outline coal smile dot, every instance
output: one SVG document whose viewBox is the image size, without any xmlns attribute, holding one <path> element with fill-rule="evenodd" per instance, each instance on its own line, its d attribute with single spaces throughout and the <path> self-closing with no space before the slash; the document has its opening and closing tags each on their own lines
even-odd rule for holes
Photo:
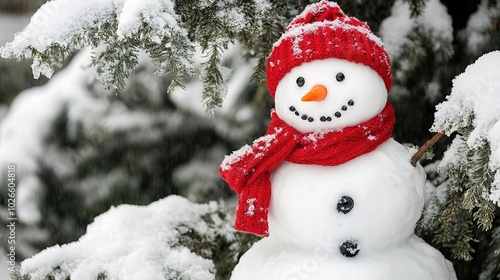
<svg viewBox="0 0 500 280">
<path fill-rule="evenodd" d="M 297 110 L 295 106 L 289 106 L 289 111 L 293 113 L 297 116 L 301 118 L 303 120 L 311 123 L 315 121 L 316 120 L 312 117 L 311 117 L 306 114 L 302 114 Z M 354 101 L 350 99 L 347 103 L 348 106 L 345 105 L 341 106 L 340 110 L 344 112 L 346 112 L 349 108 L 350 107 L 354 106 Z M 333 118 L 330 116 L 322 116 L 318 119 L 322 122 L 331 122 Z M 341 118 L 342 117 L 342 113 L 340 111 L 336 111 L 333 115 L 333 117 L 337 118 Z"/>
<path fill-rule="evenodd" d="M 328 117 L 322 116 L 320 119 L 321 122 L 328 122 L 332 121 L 332 119 L 329 115 Z"/>
</svg>

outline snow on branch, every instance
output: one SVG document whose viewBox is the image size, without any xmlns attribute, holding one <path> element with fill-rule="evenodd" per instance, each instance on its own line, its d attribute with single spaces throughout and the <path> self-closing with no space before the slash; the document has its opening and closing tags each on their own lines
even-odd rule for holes
<svg viewBox="0 0 500 280">
<path fill-rule="evenodd" d="M 93 223 L 88 226 L 87 233 L 77 241 L 60 246 L 53 246 L 22 262 L 17 278 L 22 279 L 28 278 L 32 280 L 51 279 L 147 279 L 151 280 L 178 279 L 206 280 L 211 279 L 227 279 L 239 256 L 257 238 L 234 232 L 232 225 L 232 219 L 223 205 L 212 202 L 205 204 L 195 204 L 182 197 L 173 195 L 146 206 L 120 205 L 97 217 Z"/>
<path fill-rule="evenodd" d="M 44 75 L 50 78 L 54 72 L 54 68 L 70 55 L 73 50 L 86 46 L 96 47 L 91 64 L 97 67 L 98 78 L 102 81 L 107 88 L 115 88 L 119 90 L 123 90 L 128 73 L 138 65 L 137 55 L 140 49 L 147 51 L 150 55 L 154 64 L 159 67 L 159 74 L 173 72 L 178 79 L 174 80 L 173 85 L 179 84 L 182 78 L 192 73 L 192 58 L 193 46 L 187 36 L 187 31 L 179 26 L 172 2 L 151 0 L 138 2 L 133 0 L 107 1 L 90 0 L 86 1 L 55 0 L 47 2 L 33 16 L 28 26 L 9 43 L 0 50 L 1 57 L 10 58 L 33 58 L 32 70 L 35 78 Z"/>
<path fill-rule="evenodd" d="M 500 67 L 500 51 L 495 51 L 484 55 L 466 68 L 465 72 L 457 76 L 453 81 L 453 87 L 451 93 L 444 102 L 438 105 L 433 126 L 431 130 L 435 132 L 443 132 L 449 136 L 454 133 L 458 133 L 439 166 L 439 170 L 451 178 L 453 182 L 462 182 L 455 186 L 450 186 L 451 190 L 461 194 L 462 207 L 474 213 L 473 216 L 483 230 L 491 229 L 495 208 L 493 203 L 500 205 Z"/>
<path fill-rule="evenodd" d="M 0 48 L 0 55 L 5 58 L 33 59 L 32 70 L 35 78 L 44 75 L 50 78 L 55 70 L 74 50 L 91 45 L 94 49 L 91 65 L 95 67 L 97 75 L 107 89 L 123 90 L 129 74 L 138 64 L 138 53 L 142 50 L 147 52 L 158 69 L 156 74 L 163 75 L 172 72 L 173 78 L 170 89 L 176 86 L 183 86 L 183 82 L 186 78 L 194 75 L 194 46 L 201 46 L 207 61 L 202 64 L 202 79 L 204 83 L 204 95 L 208 110 L 220 105 L 225 94 L 226 71 L 220 64 L 220 57 L 230 42 L 239 41 L 255 49 L 251 42 L 260 42 L 255 37 L 263 36 L 263 20 L 273 20 L 268 15 L 272 7 L 266 0 L 252 1 L 180 1 L 162 0 L 88 0 L 84 1 L 54 0 L 46 3 L 34 14 L 28 26 L 15 37 L 13 41 Z M 265 57 L 266 52 L 253 55 Z"/>
</svg>

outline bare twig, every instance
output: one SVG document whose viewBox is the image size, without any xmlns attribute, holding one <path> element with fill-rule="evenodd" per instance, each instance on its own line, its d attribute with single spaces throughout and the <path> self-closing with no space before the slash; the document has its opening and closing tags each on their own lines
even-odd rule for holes
<svg viewBox="0 0 500 280">
<path fill-rule="evenodd" d="M 438 133 L 437 133 L 430 139 L 422 145 L 414 155 L 411 160 L 412 165 L 415 166 L 420 158 L 422 157 L 426 150 L 432 146 L 437 142 L 444 136 L 444 132 L 440 132 Z"/>
</svg>

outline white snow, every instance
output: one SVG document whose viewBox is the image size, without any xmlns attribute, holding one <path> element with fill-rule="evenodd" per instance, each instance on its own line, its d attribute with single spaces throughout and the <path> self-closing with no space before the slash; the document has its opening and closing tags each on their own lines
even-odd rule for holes
<svg viewBox="0 0 500 280">
<path fill-rule="evenodd" d="M 302 50 L 300 48 L 300 42 L 302 41 L 303 37 L 301 36 L 296 36 L 293 40 L 293 46 L 292 44 L 293 51 L 293 55 L 299 57 L 301 56 L 302 52 Z"/>
<path fill-rule="evenodd" d="M 216 212 L 218 208 L 217 203 L 201 204 L 194 204 L 179 196 L 170 196 L 146 206 L 120 205 L 97 217 L 87 228 L 87 233 L 77 241 L 61 246 L 57 245 L 46 249 L 33 257 L 22 262 L 21 267 L 22 273 L 30 276 L 32 280 L 46 279 L 56 267 L 60 268 L 56 275 L 56 279 L 64 279 L 69 276 L 73 279 L 96 279 L 100 273 L 104 273 L 107 279 L 113 280 L 174 279 L 184 279 L 203 280 L 214 279 L 215 268 L 212 261 L 195 254 L 178 242 L 179 238 L 182 233 L 182 227 L 191 229 L 200 234 L 213 237 L 221 232 L 234 232 L 227 223 L 219 222 L 215 229 L 208 227 L 202 216 Z"/>
<path fill-rule="evenodd" d="M 309 15 L 315 15 L 319 13 L 322 13 L 326 7 L 328 7 L 332 9 L 339 9 L 339 13 L 340 11 L 342 15 L 345 15 L 341 10 L 340 6 L 335 2 L 322 1 L 321 3 L 314 3 L 307 6 L 304 9 L 300 14 L 296 16 L 294 20 L 287 26 L 286 30 L 288 30 L 294 28 L 299 24 L 296 25 L 294 22 L 299 20 L 301 21 L 306 17 Z"/>
<path fill-rule="evenodd" d="M 443 156 L 443 158 L 438 166 L 438 171 L 442 171 L 440 170 L 445 166 L 463 166 L 465 161 L 465 157 L 463 156 L 458 156 L 464 154 L 462 153 L 464 152 L 459 149 L 464 145 L 464 140 L 460 137 L 455 137 L 452 142 L 448 147 Z"/>
<path fill-rule="evenodd" d="M 254 0 L 255 6 L 257 13 L 261 14 L 265 14 L 264 13 L 272 8 L 271 3 L 267 0 Z"/>
<path fill-rule="evenodd" d="M 323 12 L 323 8 L 327 6 L 340 9 L 339 5 L 334 2 L 322 1 L 321 4 L 315 3 L 308 5 L 301 14 L 296 17 L 286 28 L 286 32 L 273 44 L 273 48 L 281 44 L 283 40 L 292 39 L 294 44 L 293 50 L 295 55 L 300 57 L 302 52 L 297 45 L 300 41 L 302 36 L 305 34 L 314 33 L 325 28 L 335 30 L 335 29 L 350 30 L 354 30 L 365 35 L 370 40 L 382 48 L 383 44 L 379 37 L 372 33 L 371 30 L 363 26 L 355 26 L 349 23 L 349 18 L 337 18 L 333 20 L 327 20 L 305 24 L 303 23 L 294 23 L 303 19 L 310 14 L 317 14 Z M 279 61 L 276 62 L 279 66 Z M 271 62 L 272 65 L 275 62 Z"/>
<path fill-rule="evenodd" d="M 283 128 L 274 128 L 274 133 L 262 136 L 255 141 L 255 142 L 259 144 L 255 147 L 253 151 L 255 158 L 262 158 L 266 153 L 266 152 L 272 145 L 274 143 L 277 141 L 277 136 L 283 132 Z"/>
<path fill-rule="evenodd" d="M 114 1 L 117 6 L 123 5 L 118 18 L 118 23 L 117 35 L 123 38 L 129 38 L 135 36 L 139 31 L 143 22 L 145 23 L 153 29 L 152 37 L 156 39 L 159 43 L 163 37 L 170 37 L 170 32 L 172 31 L 180 32 L 181 30 L 177 23 L 177 16 L 174 10 L 174 3 L 167 0 L 122 0 L 120 1 Z"/>
<path fill-rule="evenodd" d="M 220 9 L 217 13 L 217 17 L 222 20 L 232 29 L 236 31 L 237 32 L 241 32 L 247 25 L 248 24 L 245 18 L 245 17 L 244 13 L 240 6 L 238 6 L 232 9 Z"/>
<path fill-rule="evenodd" d="M 456 131 L 460 132 L 472 125 L 473 128 L 469 135 L 464 135 L 466 144 L 471 149 L 476 149 L 488 142 L 490 146 L 491 152 L 491 156 L 489 160 L 489 167 L 491 171 L 497 173 L 491 198 L 495 203 L 499 202 L 500 195 L 498 194 L 500 187 L 498 176 L 500 168 L 500 67 L 500 51 L 494 51 L 482 56 L 466 68 L 464 72 L 456 77 L 453 81 L 453 85 L 451 93 L 447 97 L 445 101 L 436 107 L 435 120 L 431 131 L 438 132 L 442 131 L 449 135 Z M 451 150 L 446 153 L 443 159 L 442 166 L 447 165 L 449 162 L 460 161 L 464 155 L 455 150 Z"/>
<path fill-rule="evenodd" d="M 291 38 L 295 39 L 304 35 L 305 34 L 314 33 L 324 28 L 349 30 L 354 30 L 363 34 L 369 39 L 382 48 L 384 45 L 380 38 L 375 35 L 368 29 L 361 26 L 356 26 L 345 23 L 344 21 L 339 19 L 335 19 L 334 21 L 326 21 L 316 22 L 310 23 L 306 25 L 300 25 L 294 26 L 281 36 L 280 39 L 273 44 L 273 48 L 281 44 L 282 41 Z"/>
<path fill-rule="evenodd" d="M 231 169 L 231 164 L 232 164 L 239 161 L 244 157 L 249 154 L 253 153 L 253 148 L 249 145 L 244 145 L 244 146 L 230 154 L 230 155 L 225 156 L 225 157 L 221 165 L 221 170 L 226 171 Z"/>
<path fill-rule="evenodd" d="M 417 27 L 423 28 L 432 38 L 436 38 L 442 41 L 447 41 L 451 43 L 453 39 L 452 19 L 447 12 L 446 7 L 437 0 L 432 0 L 426 1 L 426 6 L 421 15 L 417 18 L 410 18 L 411 13 L 409 3 L 401 0 L 396 0 L 392 8 L 390 16 L 383 20 L 380 27 L 380 35 L 385 44 L 385 48 L 391 59 L 397 59 L 400 55 L 404 45 L 410 43 L 410 39 L 407 35 Z M 439 48 L 439 44 L 434 47 Z"/>
<path fill-rule="evenodd" d="M 313 143 L 313 148 L 316 148 L 316 145 L 318 141 L 324 138 L 325 134 L 329 132 L 328 130 L 318 130 L 320 131 L 316 131 L 310 134 L 306 137 L 307 141 Z"/>
<path fill-rule="evenodd" d="M 112 14 L 114 7 L 112 1 L 79 1 L 59 0 L 57 1 L 50 1 L 43 5 L 32 17 L 30 22 L 21 33 L 17 34 L 13 41 L 8 43 L 4 47 L 0 49 L 0 55 L 4 57 L 14 56 L 17 57 L 22 57 L 26 49 L 32 48 L 40 52 L 45 51 L 52 43 L 56 43 L 62 47 L 68 47 L 74 35 L 75 30 L 82 31 L 87 26 L 92 26 L 95 18 L 107 18 Z M 53 69 L 48 65 L 35 60 L 32 67 L 35 78 L 42 74 L 48 77 L 52 77 Z"/>
<path fill-rule="evenodd" d="M 159 43 L 165 38 L 170 38 L 174 35 L 187 38 L 187 31 L 178 25 L 178 17 L 175 13 L 173 2 L 168 0 L 149 0 L 145 1 L 133 0 L 91 0 L 85 1 L 56 0 L 45 3 L 33 16 L 30 22 L 21 33 L 17 34 L 12 42 L 7 43 L 4 47 L 0 48 L 0 55 L 3 57 L 32 58 L 32 50 L 42 53 L 48 50 L 51 46 L 56 45 L 69 50 L 83 47 L 76 41 L 80 39 L 93 41 L 86 44 L 98 45 L 102 39 L 103 34 L 92 34 L 88 33 L 93 27 L 95 32 L 103 32 L 104 25 L 116 20 L 117 26 L 116 34 L 120 40 L 141 36 L 139 29 L 146 24 L 151 30 L 148 38 L 155 43 Z M 33 56 L 32 70 L 35 78 L 44 75 L 50 78 L 55 70 L 48 62 L 43 62 L 39 56 Z M 189 68 L 189 59 L 178 58 L 178 62 L 183 63 Z"/>
<path fill-rule="evenodd" d="M 498 201 L 500 201 L 500 188 L 498 187 L 496 187 L 491 190 L 490 198 L 492 201 L 496 201 L 498 205 Z M 500 172 L 496 172 L 493 184 L 495 186 L 500 186 Z"/>
<path fill-rule="evenodd" d="M 248 206 L 248 210 L 245 213 L 245 215 L 249 216 L 253 216 L 254 215 L 255 207 L 255 202 L 257 202 L 257 199 L 255 198 L 249 198 L 251 199 L 247 199 L 246 202 Z"/>
<path fill-rule="evenodd" d="M 260 158 L 264 156 L 266 150 L 270 147 L 272 142 L 276 141 L 276 137 L 284 130 L 281 128 L 275 128 L 274 133 L 262 136 L 255 140 L 253 146 L 245 145 L 239 149 L 230 154 L 226 156 L 220 166 L 223 171 L 227 171 L 227 170 L 231 169 L 231 165 L 235 163 L 245 159 L 248 155 L 252 155 L 256 158 Z"/>
</svg>

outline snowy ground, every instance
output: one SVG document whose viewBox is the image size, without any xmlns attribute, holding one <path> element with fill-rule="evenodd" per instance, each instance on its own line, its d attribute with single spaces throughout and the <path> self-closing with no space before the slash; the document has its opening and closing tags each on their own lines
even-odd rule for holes
<svg viewBox="0 0 500 280">
<path fill-rule="evenodd" d="M 31 280 L 44 279 L 65 279 L 69 276 L 73 279 L 99 279 L 99 275 L 105 275 L 107 279 L 128 280 L 183 279 L 204 280 L 215 279 L 216 264 L 210 252 L 203 253 L 212 258 L 203 257 L 193 251 L 192 245 L 183 244 L 183 236 L 203 235 L 202 244 L 210 246 L 202 250 L 209 251 L 212 246 L 211 242 L 221 238 L 230 242 L 235 241 L 235 232 L 231 225 L 232 219 L 225 219 L 220 216 L 219 205 L 214 202 L 206 204 L 194 204 L 179 196 L 172 195 L 146 206 L 122 205 L 113 208 L 95 219 L 94 223 L 88 226 L 87 233 L 77 241 L 64 245 L 51 247 L 22 263 L 22 275 L 29 275 Z"/>
</svg>

